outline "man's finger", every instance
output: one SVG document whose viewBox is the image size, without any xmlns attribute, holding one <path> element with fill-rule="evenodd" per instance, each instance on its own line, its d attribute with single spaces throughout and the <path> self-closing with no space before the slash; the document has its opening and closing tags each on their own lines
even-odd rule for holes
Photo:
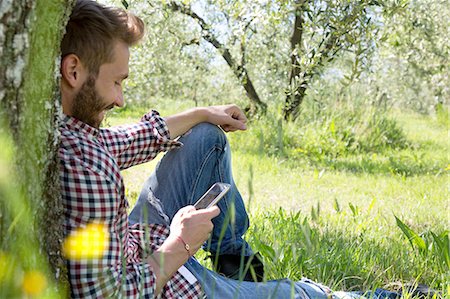
<svg viewBox="0 0 450 299">
<path fill-rule="evenodd" d="M 242 121 L 237 119 L 231 118 L 227 124 L 226 125 L 228 128 L 229 129 L 233 128 L 241 130 L 246 130 L 247 128 L 246 123 Z"/>
<path fill-rule="evenodd" d="M 187 205 L 189 206 L 186 206 L 180 209 L 179 211 L 182 211 L 183 213 L 187 212 L 194 211 L 197 209 L 192 205 Z"/>
<path fill-rule="evenodd" d="M 205 209 L 201 209 L 196 211 L 197 214 L 205 215 L 207 217 L 211 219 L 219 215 L 220 214 L 220 210 L 216 205 Z"/>
</svg>

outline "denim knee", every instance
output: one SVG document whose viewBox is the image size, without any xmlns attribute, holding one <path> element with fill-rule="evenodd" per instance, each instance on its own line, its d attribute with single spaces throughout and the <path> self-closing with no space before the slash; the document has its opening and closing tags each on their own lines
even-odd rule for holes
<svg viewBox="0 0 450 299">
<path fill-rule="evenodd" d="M 226 148 L 228 143 L 227 138 L 224 132 L 221 128 L 216 125 L 207 122 L 203 122 L 195 126 L 190 130 L 184 134 L 180 140 L 182 142 L 185 144 L 193 139 L 196 143 L 200 143 L 206 145 L 206 146 L 213 145 L 219 146 L 222 150 Z"/>
</svg>

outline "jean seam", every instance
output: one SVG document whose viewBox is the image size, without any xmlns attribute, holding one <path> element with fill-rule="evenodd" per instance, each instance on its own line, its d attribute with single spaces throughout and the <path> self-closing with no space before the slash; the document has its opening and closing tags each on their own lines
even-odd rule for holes
<svg viewBox="0 0 450 299">
<path fill-rule="evenodd" d="M 198 200 L 193 198 L 195 193 L 194 191 L 195 191 L 199 183 L 200 178 L 205 166 L 216 150 L 223 152 L 222 148 L 216 144 L 215 143 L 207 153 L 201 164 L 197 173 L 196 172 L 196 177 L 191 187 L 190 202 L 194 203 L 194 200 Z M 219 176 L 222 180 L 222 175 L 219 166 Z M 220 162 L 219 165 L 220 167 Z"/>
</svg>

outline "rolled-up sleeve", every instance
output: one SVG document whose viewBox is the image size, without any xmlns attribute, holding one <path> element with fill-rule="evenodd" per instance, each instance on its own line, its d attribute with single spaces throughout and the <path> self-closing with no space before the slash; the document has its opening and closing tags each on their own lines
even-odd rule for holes
<svg viewBox="0 0 450 299">
<path fill-rule="evenodd" d="M 165 120 L 161 117 L 157 111 L 153 110 L 141 117 L 141 121 L 132 125 L 117 126 L 101 130 L 101 142 L 115 158 L 120 168 L 123 169 L 152 160 L 158 153 L 179 147 L 183 144 L 170 138 L 170 133 L 166 124 Z"/>
</svg>

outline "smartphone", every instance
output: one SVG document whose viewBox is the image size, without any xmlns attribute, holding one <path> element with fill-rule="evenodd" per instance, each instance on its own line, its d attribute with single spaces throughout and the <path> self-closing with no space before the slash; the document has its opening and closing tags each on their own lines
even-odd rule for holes
<svg viewBox="0 0 450 299">
<path fill-rule="evenodd" d="M 211 186 L 209 190 L 194 204 L 194 206 L 197 210 L 200 209 L 208 208 L 216 204 L 229 190 L 231 185 L 226 183 L 222 183 L 218 182 Z"/>
</svg>

